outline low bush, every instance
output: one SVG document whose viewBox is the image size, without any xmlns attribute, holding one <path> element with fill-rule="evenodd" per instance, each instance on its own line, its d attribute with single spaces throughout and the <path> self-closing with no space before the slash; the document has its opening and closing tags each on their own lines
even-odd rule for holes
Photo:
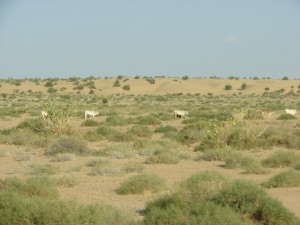
<svg viewBox="0 0 300 225">
<path fill-rule="evenodd" d="M 70 188 L 75 186 L 79 183 L 74 177 L 70 176 L 62 176 L 64 177 L 57 178 L 55 181 L 56 185 L 59 186 L 68 187 Z"/>
<path fill-rule="evenodd" d="M 278 225 L 276 224 L 289 225 L 295 225 L 299 222 L 296 218 L 292 212 L 283 207 L 282 203 L 268 196 L 266 192 L 258 187 L 257 185 L 248 181 L 236 180 L 229 183 L 213 198 L 213 202 L 221 206 L 225 207 L 229 207 L 240 213 L 242 216 L 252 220 L 257 223 L 261 224 Z"/>
<path fill-rule="evenodd" d="M 130 177 L 122 183 L 117 191 L 120 194 L 124 194 L 122 195 L 129 194 L 142 194 L 146 191 L 149 191 L 155 193 L 160 191 L 165 188 L 165 182 L 163 179 L 156 175 L 146 174 L 142 174 L 138 175 L 135 175 L 131 177 Z"/>
<path fill-rule="evenodd" d="M 154 151 L 153 155 L 148 156 L 145 161 L 146 164 L 175 164 L 179 163 L 179 155 L 175 151 L 160 149 Z"/>
<path fill-rule="evenodd" d="M 96 127 L 100 125 L 101 124 L 97 121 L 93 119 L 87 119 L 85 120 L 83 121 L 85 122 L 82 122 L 81 126 L 88 127 Z"/>
<path fill-rule="evenodd" d="M 132 144 L 122 143 L 118 144 L 115 144 L 105 148 L 97 151 L 95 154 L 98 156 L 102 156 L 109 157 L 113 158 L 120 159 L 130 158 L 134 156 L 136 152 L 133 147 Z"/>
<path fill-rule="evenodd" d="M 130 119 L 127 119 L 117 115 L 111 115 L 107 117 L 105 123 L 106 125 L 117 126 L 124 126 L 129 124 L 130 123 Z"/>
<path fill-rule="evenodd" d="M 57 162 L 62 162 L 71 161 L 75 160 L 76 156 L 74 154 L 70 153 L 59 153 L 53 157 L 52 161 Z"/>
<path fill-rule="evenodd" d="M 144 168 L 143 164 L 134 162 L 130 162 L 128 163 L 123 166 L 123 170 L 128 173 L 136 172 L 137 173 L 141 173 L 144 169 Z"/>
<path fill-rule="evenodd" d="M 286 187 L 295 187 L 300 186 L 300 172 L 296 170 L 292 169 L 289 170 L 285 171 L 284 171 L 272 177 L 268 180 L 267 181 L 262 183 L 262 186 L 267 188 Z"/>
<path fill-rule="evenodd" d="M 37 197 L 41 197 L 45 198 L 52 199 L 58 198 L 58 192 L 55 187 L 55 183 L 54 180 L 46 176 L 34 176 L 24 180 L 14 177 L 9 177 L 4 180 L 0 180 L 0 193 L 3 191 L 8 191 L 13 192 L 32 197 L 36 196 Z"/>
<path fill-rule="evenodd" d="M 57 140 L 47 149 L 46 154 L 51 155 L 56 155 L 59 153 L 70 153 L 82 155 L 87 154 L 91 151 L 90 150 L 87 146 L 87 143 L 79 137 L 69 136 L 63 136 Z"/>
<path fill-rule="evenodd" d="M 38 198 L 34 198 L 11 192 L 6 191 L 4 192 L 0 192 L 0 225 L 15 224 L 27 225 L 38 224 L 47 224 L 64 225 L 68 224 L 77 225 L 87 224 L 92 225 L 100 225 L 120 224 L 124 225 L 133 223 L 129 216 L 110 206 L 102 204 L 86 205 L 81 205 L 74 201 L 48 200 Z"/>
<path fill-rule="evenodd" d="M 277 116 L 277 120 L 295 120 L 298 118 L 293 115 L 289 114 L 283 114 L 281 115 L 278 117 Z"/>
<path fill-rule="evenodd" d="M 279 168 L 284 167 L 292 167 L 299 163 L 300 159 L 300 154 L 290 151 L 280 151 L 273 154 L 262 161 L 262 164 L 267 167 Z"/>
<path fill-rule="evenodd" d="M 136 125 L 132 127 L 128 130 L 128 133 L 138 137 L 145 138 L 151 138 L 153 134 L 152 131 L 151 132 L 147 126 Z"/>
<path fill-rule="evenodd" d="M 33 164 L 28 168 L 30 168 L 30 172 L 28 172 L 32 175 L 38 176 L 45 175 L 53 175 L 58 173 L 59 172 L 57 168 L 49 164 Z"/>
<path fill-rule="evenodd" d="M 145 125 L 160 125 L 161 123 L 161 122 L 156 116 L 152 115 L 147 115 L 149 116 L 141 116 L 137 117 L 135 122 L 136 124 Z"/>
</svg>

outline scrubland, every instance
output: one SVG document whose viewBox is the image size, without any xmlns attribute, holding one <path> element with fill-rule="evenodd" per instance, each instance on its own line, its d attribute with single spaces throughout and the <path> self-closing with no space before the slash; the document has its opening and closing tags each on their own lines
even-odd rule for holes
<svg viewBox="0 0 300 225">
<path fill-rule="evenodd" d="M 284 113 L 286 108 L 300 110 L 300 80 L 247 79 L 231 78 L 166 78 L 139 77 L 129 78 L 121 76 L 117 78 L 109 78 L 29 79 L 20 80 L 12 79 L 0 80 L 0 224 L 300 224 L 300 112 L 292 115 Z M 84 119 L 84 110 L 99 111 L 99 115 L 93 119 Z M 173 117 L 174 109 L 186 110 L 190 113 L 184 118 Z M 48 117 L 42 119 L 40 110 L 48 111 Z"/>
</svg>

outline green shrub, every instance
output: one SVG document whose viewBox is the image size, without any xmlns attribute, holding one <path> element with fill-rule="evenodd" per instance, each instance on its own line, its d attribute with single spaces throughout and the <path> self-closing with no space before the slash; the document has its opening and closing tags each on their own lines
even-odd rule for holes
<svg viewBox="0 0 300 225">
<path fill-rule="evenodd" d="M 129 120 L 117 115 L 110 115 L 112 116 L 108 116 L 106 119 L 106 122 L 104 122 L 108 125 L 115 126 L 124 126 L 129 124 L 130 120 Z"/>
<path fill-rule="evenodd" d="M 179 163 L 179 158 L 178 154 L 174 151 L 168 150 L 158 149 L 154 151 L 153 155 L 148 156 L 145 161 L 146 164 L 175 164 Z"/>
<path fill-rule="evenodd" d="M 137 117 L 136 122 L 137 124 L 144 125 L 160 125 L 161 123 L 161 122 L 156 116 L 152 115 L 147 115 L 149 116 L 141 116 Z"/>
<path fill-rule="evenodd" d="M 199 160 L 203 160 L 201 159 L 208 161 L 225 161 L 228 156 L 233 150 L 234 149 L 226 148 L 222 148 L 220 149 L 215 149 L 207 150 L 197 159 Z M 197 149 L 194 150 L 197 151 Z"/>
<path fill-rule="evenodd" d="M 128 130 L 128 133 L 138 137 L 145 138 L 151 138 L 153 134 L 152 131 L 151 132 L 147 126 L 136 125 L 132 127 Z"/>
<path fill-rule="evenodd" d="M 56 185 L 59 186 L 68 187 L 70 188 L 75 186 L 79 183 L 74 177 L 70 176 L 62 176 L 64 177 L 57 178 L 55 181 Z"/>
<path fill-rule="evenodd" d="M 9 177 L 4 180 L 0 180 L 0 194 L 2 190 L 3 191 L 6 191 L 15 192 L 32 197 L 35 196 L 51 199 L 59 198 L 58 197 L 58 192 L 55 188 L 55 181 L 46 176 L 35 176 L 29 178 L 25 180 L 20 180 L 19 178 L 13 177 Z"/>
<path fill-rule="evenodd" d="M 59 153 L 53 157 L 52 161 L 57 162 L 62 162 L 71 161 L 75 160 L 76 156 L 74 154 L 70 153 Z"/>
<path fill-rule="evenodd" d="M 85 141 L 78 137 L 70 136 L 65 136 L 60 138 L 56 141 L 47 149 L 46 154 L 51 155 L 56 155 L 59 153 L 70 153 L 82 155 L 86 154 L 90 152 L 89 147 L 88 149 L 87 144 Z"/>
<path fill-rule="evenodd" d="M 88 163 L 87 166 L 92 167 L 91 172 L 90 171 L 89 175 L 111 175 L 116 176 L 114 175 L 119 175 L 123 172 L 121 170 L 114 165 L 112 165 L 110 161 L 99 159 L 101 160 L 93 160 Z"/>
<path fill-rule="evenodd" d="M 227 180 L 223 175 L 217 172 L 213 171 L 206 171 L 204 172 L 199 172 L 191 176 L 185 180 L 181 182 L 175 194 L 180 200 L 181 201 L 186 202 L 189 204 L 202 203 L 206 201 L 211 199 L 221 188 L 222 186 Z"/>
<path fill-rule="evenodd" d="M 168 125 L 164 126 L 161 126 L 157 128 L 156 128 L 154 132 L 157 133 L 163 133 L 165 134 L 174 132 L 178 132 L 176 128 L 172 126 Z"/>
<path fill-rule="evenodd" d="M 165 188 L 165 182 L 163 179 L 156 175 L 146 174 L 142 174 L 138 175 L 135 175 L 131 177 L 130 177 L 121 184 L 117 192 L 120 194 L 142 194 L 146 191 L 149 191 L 155 193 Z"/>
<path fill-rule="evenodd" d="M 278 117 L 277 116 L 277 120 L 295 120 L 298 118 L 293 115 L 289 114 L 283 114 L 281 115 Z"/>
<path fill-rule="evenodd" d="M 122 89 L 128 91 L 130 90 L 130 85 L 124 85 Z"/>
<path fill-rule="evenodd" d="M 292 169 L 286 171 L 284 171 L 276 175 L 265 182 L 262 183 L 262 186 L 269 188 L 284 187 L 296 187 L 300 186 L 300 172 Z"/>
<path fill-rule="evenodd" d="M 95 127 L 100 125 L 101 124 L 97 121 L 93 119 L 87 119 L 85 120 L 83 121 L 85 122 L 82 122 L 81 126 L 88 127 Z"/>
<path fill-rule="evenodd" d="M 92 225 L 98 225 L 123 224 L 121 225 L 131 224 L 132 222 L 129 216 L 110 206 L 102 204 L 86 205 L 81 205 L 74 201 L 48 200 L 38 198 L 34 198 L 11 192 L 6 191 L 4 192 L 0 192 L 0 225 L 15 224 L 25 225 L 40 224 L 47 224 L 64 225 L 68 224 L 77 225 L 87 224 Z"/>
<path fill-rule="evenodd" d="M 126 163 L 123 167 L 123 169 L 124 171 L 130 173 L 128 172 L 133 172 L 140 173 L 144 170 L 144 166 L 140 163 L 132 162 L 128 162 L 130 163 Z"/>
<path fill-rule="evenodd" d="M 223 89 L 228 90 L 232 90 L 232 85 L 227 85 L 229 84 L 225 85 L 225 88 Z"/>
<path fill-rule="evenodd" d="M 273 154 L 262 161 L 263 165 L 267 167 L 273 167 L 271 168 L 279 167 L 277 168 L 286 167 L 292 167 L 300 162 L 300 154 L 290 151 L 280 151 Z"/>
<path fill-rule="evenodd" d="M 135 152 L 132 145 L 130 144 L 124 143 L 120 143 L 122 144 L 114 144 L 101 150 L 97 151 L 96 155 L 101 156 L 110 157 L 118 159 L 121 159 L 130 158 L 134 156 Z"/>
<path fill-rule="evenodd" d="M 282 206 L 281 202 L 280 202 L 270 197 L 261 189 L 255 184 L 248 181 L 237 180 L 227 184 L 213 199 L 215 203 L 224 207 L 229 207 L 242 214 L 242 216 L 250 219 L 257 223 L 262 224 L 276 225 L 279 224 L 286 225 L 290 225 L 297 224 L 294 214 Z"/>
<path fill-rule="evenodd" d="M 30 174 L 33 175 L 39 176 L 44 175 L 53 175 L 57 173 L 58 173 L 58 169 L 55 167 L 49 164 L 34 164 L 30 165 Z"/>
</svg>

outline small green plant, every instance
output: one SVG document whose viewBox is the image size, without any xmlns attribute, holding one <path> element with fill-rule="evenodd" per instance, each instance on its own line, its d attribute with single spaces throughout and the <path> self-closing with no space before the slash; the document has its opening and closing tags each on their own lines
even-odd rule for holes
<svg viewBox="0 0 300 225">
<path fill-rule="evenodd" d="M 241 90 L 245 90 L 247 88 L 247 84 L 245 83 L 244 82 L 241 86 Z"/>
<path fill-rule="evenodd" d="M 165 182 L 163 179 L 156 175 L 148 174 L 141 174 L 139 175 L 135 175 L 131 177 L 130 177 L 122 183 L 117 191 L 118 193 L 123 195 L 130 194 L 142 194 L 146 191 L 149 191 L 155 193 L 160 191 L 165 188 Z"/>
<path fill-rule="evenodd" d="M 288 169 L 290 170 L 284 171 L 272 177 L 268 180 L 267 181 L 262 183 L 262 186 L 267 188 L 286 187 L 296 187 L 300 186 L 300 172 L 296 170 L 292 169 Z"/>
<path fill-rule="evenodd" d="M 232 90 L 232 85 L 227 85 L 229 84 L 225 85 L 225 88 L 223 89 L 228 90 Z"/>
<path fill-rule="evenodd" d="M 122 89 L 128 91 L 130 90 L 130 85 L 124 85 Z"/>
</svg>

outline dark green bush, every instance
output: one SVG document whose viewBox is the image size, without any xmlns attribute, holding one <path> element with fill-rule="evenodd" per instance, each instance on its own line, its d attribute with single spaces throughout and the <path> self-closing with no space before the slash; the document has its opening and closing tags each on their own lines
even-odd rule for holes
<svg viewBox="0 0 300 225">
<path fill-rule="evenodd" d="M 283 114 L 281 115 L 278 117 L 277 116 L 277 120 L 295 120 L 298 118 L 293 115 L 289 114 Z"/>
<path fill-rule="evenodd" d="M 175 151 L 165 150 L 159 149 L 154 151 L 153 155 L 150 156 L 146 158 L 145 163 L 148 164 L 175 164 L 179 163 L 179 158 L 178 154 L 175 153 Z"/>
</svg>

